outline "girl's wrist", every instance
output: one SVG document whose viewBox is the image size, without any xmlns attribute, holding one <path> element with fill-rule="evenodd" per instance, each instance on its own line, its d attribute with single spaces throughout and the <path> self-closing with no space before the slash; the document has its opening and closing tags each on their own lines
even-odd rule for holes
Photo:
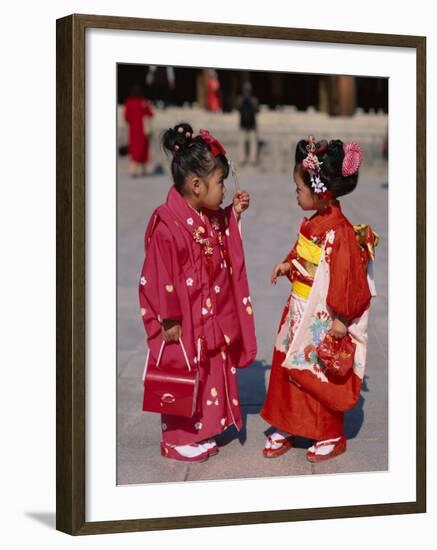
<svg viewBox="0 0 437 550">
<path fill-rule="evenodd" d="M 336 315 L 336 317 L 335 318 L 347 327 L 349 324 L 348 318 L 346 316 L 342 315 Z"/>
</svg>

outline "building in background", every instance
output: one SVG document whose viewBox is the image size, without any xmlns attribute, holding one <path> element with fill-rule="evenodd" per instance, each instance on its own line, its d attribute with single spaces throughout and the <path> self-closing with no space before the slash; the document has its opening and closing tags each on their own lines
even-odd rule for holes
<svg viewBox="0 0 437 550">
<path fill-rule="evenodd" d="M 299 111 L 306 111 L 309 107 L 332 116 L 352 116 L 358 108 L 365 112 L 374 111 L 388 112 L 388 79 L 382 78 L 359 77 L 336 75 L 314 75 L 290 73 L 218 69 L 213 72 L 216 78 L 214 93 L 214 105 L 219 105 L 222 112 L 232 112 L 236 107 L 237 98 L 245 81 L 251 81 L 253 92 L 258 98 L 261 105 L 266 105 L 273 110 L 280 109 L 285 106 L 293 106 Z M 117 90 L 118 103 L 122 105 L 133 83 L 141 82 L 144 87 L 144 94 L 153 101 L 155 105 L 197 106 L 206 108 L 211 92 L 208 88 L 211 73 L 210 69 L 119 64 Z"/>
</svg>

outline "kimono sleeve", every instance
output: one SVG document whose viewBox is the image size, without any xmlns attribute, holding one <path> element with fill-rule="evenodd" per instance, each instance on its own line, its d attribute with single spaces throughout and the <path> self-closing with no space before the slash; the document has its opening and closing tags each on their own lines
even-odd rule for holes
<svg viewBox="0 0 437 550">
<path fill-rule="evenodd" d="M 297 259 L 296 245 L 296 243 L 285 258 L 284 258 L 282 263 L 289 263 L 291 267 L 291 268 L 288 274 L 287 273 L 287 277 L 292 283 L 294 278 L 293 274 L 295 269 L 292 263 L 292 259 Z"/>
<path fill-rule="evenodd" d="M 359 316 L 368 308 L 371 298 L 370 292 L 367 280 L 366 267 L 363 262 L 352 226 L 343 225 L 335 229 L 335 237 L 329 257 L 330 275 L 330 281 L 326 303 L 337 315 L 345 317 L 350 322 Z"/>
<path fill-rule="evenodd" d="M 182 320 L 182 313 L 180 303 L 176 290 L 176 286 L 175 282 L 177 261 L 176 254 L 172 241 L 171 235 L 165 231 L 160 224 L 153 233 L 147 252 L 144 271 L 147 272 L 147 286 L 145 286 L 145 292 L 150 294 L 149 301 L 155 305 L 156 312 L 161 319 Z M 145 272 L 142 276 L 146 276 Z"/>
</svg>

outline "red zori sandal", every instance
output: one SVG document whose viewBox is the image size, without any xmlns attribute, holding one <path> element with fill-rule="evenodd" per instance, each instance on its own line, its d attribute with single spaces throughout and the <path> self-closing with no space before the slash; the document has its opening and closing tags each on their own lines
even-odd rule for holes
<svg viewBox="0 0 437 550">
<path fill-rule="evenodd" d="M 337 438 L 319 441 L 309 448 L 306 454 L 307 459 L 311 462 L 318 462 L 330 459 L 335 457 L 345 452 L 346 450 L 346 439 L 343 435 Z"/>
<path fill-rule="evenodd" d="M 181 461 L 192 462 L 201 462 L 207 460 L 209 456 L 209 452 L 205 447 L 196 444 L 190 445 L 176 446 L 172 446 L 161 441 L 161 456 Z"/>
<path fill-rule="evenodd" d="M 277 432 L 267 436 L 267 440 L 264 448 L 263 449 L 263 454 L 265 458 L 275 458 L 280 456 L 286 452 L 292 447 L 293 441 L 293 436 L 290 435 L 285 437 Z"/>
</svg>

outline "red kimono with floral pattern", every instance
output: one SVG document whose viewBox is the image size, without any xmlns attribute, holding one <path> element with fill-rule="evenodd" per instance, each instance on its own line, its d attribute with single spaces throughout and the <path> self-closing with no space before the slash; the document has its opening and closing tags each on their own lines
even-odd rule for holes
<svg viewBox="0 0 437 550">
<path fill-rule="evenodd" d="M 139 288 L 140 305 L 150 351 L 150 360 L 156 361 L 162 344 L 162 320 L 167 319 L 180 321 L 182 333 L 181 337 L 191 366 L 200 371 L 200 385 L 196 412 L 192 418 L 162 414 L 163 442 L 175 445 L 190 444 L 216 435 L 234 423 L 238 431 L 243 426 L 239 400 L 236 368 L 248 366 L 256 357 L 256 346 L 253 313 L 249 291 L 239 224 L 231 206 L 223 210 L 196 212 L 173 186 L 168 195 L 166 203 L 155 210 L 147 228 L 145 238 L 146 256 L 142 270 Z M 162 364 L 170 363 L 178 368 L 187 369 L 179 342 L 165 345 Z"/>
<path fill-rule="evenodd" d="M 369 308 L 371 297 L 366 273 L 367 259 L 357 242 L 354 228 L 343 214 L 338 201 L 324 212 L 317 213 L 309 219 L 304 218 L 299 231 L 308 240 L 320 246 L 326 239 L 328 232 L 335 231 L 335 238 L 329 250 L 329 284 L 326 300 L 327 305 L 333 313 L 346 318 L 348 323 L 358 318 Z M 314 394 L 304 389 L 303 385 L 295 383 L 288 369 L 283 366 L 287 354 L 277 341 L 273 355 L 270 379 L 265 402 L 260 413 L 265 420 L 277 428 L 292 434 L 316 440 L 334 438 L 343 435 L 344 407 L 331 402 L 329 407 L 326 400 L 317 399 Z M 336 387 L 336 391 L 344 390 L 342 397 L 345 403 L 355 401 L 359 394 L 362 380 L 353 373 L 341 389 Z M 306 264 L 310 272 L 302 272 L 292 264 L 292 270 L 289 278 L 292 282 L 296 280 L 311 286 L 314 274 Z M 283 331 L 285 321 L 296 298 L 291 292 L 280 320 L 278 335 Z M 292 342 L 302 316 L 298 314 L 291 318 L 288 339 Z M 296 243 L 284 261 L 300 260 L 297 250 Z M 312 376 L 307 372 L 300 372 L 303 380 Z M 318 381 L 319 386 L 324 386 Z"/>
</svg>

